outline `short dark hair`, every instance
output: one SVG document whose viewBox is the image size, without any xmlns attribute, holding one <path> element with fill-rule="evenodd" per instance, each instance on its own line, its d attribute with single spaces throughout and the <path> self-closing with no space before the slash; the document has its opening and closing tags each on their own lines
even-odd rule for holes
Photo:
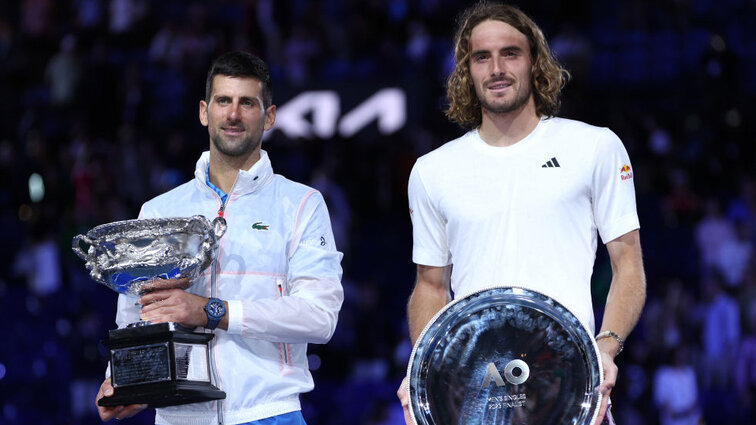
<svg viewBox="0 0 756 425">
<path fill-rule="evenodd" d="M 234 77 L 242 77 L 258 79 L 262 83 L 263 93 L 263 103 L 266 109 L 272 104 L 273 91 L 271 78 L 268 66 L 263 60 L 256 56 L 247 52 L 241 51 L 233 51 L 224 54 L 215 59 L 208 72 L 206 83 L 206 88 L 205 101 L 209 102 L 212 90 L 213 81 L 215 76 L 220 75 Z"/>
</svg>

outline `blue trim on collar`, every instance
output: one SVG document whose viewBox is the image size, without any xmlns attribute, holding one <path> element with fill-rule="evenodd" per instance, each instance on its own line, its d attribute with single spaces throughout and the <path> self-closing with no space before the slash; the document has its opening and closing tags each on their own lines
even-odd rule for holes
<svg viewBox="0 0 756 425">
<path fill-rule="evenodd" d="M 225 204 L 228 197 L 228 195 L 212 183 L 209 179 L 209 163 L 206 170 L 206 183 L 208 187 L 209 187 L 219 195 L 222 204 Z"/>
</svg>

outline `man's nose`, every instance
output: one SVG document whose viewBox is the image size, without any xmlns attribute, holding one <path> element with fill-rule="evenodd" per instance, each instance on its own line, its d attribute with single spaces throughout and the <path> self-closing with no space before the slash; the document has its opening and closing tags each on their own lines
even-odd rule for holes
<svg viewBox="0 0 756 425">
<path fill-rule="evenodd" d="M 493 58 L 490 63 L 491 63 L 491 76 L 498 76 L 504 74 L 503 66 L 502 66 L 500 58 Z"/>
<path fill-rule="evenodd" d="M 228 116 L 227 116 L 229 120 L 234 121 L 238 120 L 239 116 L 239 110 L 240 106 L 238 102 L 233 102 L 230 106 L 228 110 Z"/>
</svg>

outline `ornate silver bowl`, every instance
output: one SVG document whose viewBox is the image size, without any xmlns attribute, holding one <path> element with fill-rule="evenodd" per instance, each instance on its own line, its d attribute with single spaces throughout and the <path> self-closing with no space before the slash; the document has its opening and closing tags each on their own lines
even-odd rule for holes
<svg viewBox="0 0 756 425">
<path fill-rule="evenodd" d="M 100 225 L 92 229 L 85 235 L 78 235 L 73 238 L 72 249 L 83 260 L 93 279 L 121 294 L 140 295 L 145 291 L 144 285 L 157 278 L 174 279 L 186 277 L 194 278 L 212 263 L 220 237 L 226 232 L 226 222 L 220 216 L 211 222 L 201 215 L 183 218 L 142 219 L 121 221 Z M 85 252 L 82 248 L 82 242 L 89 245 Z"/>
<path fill-rule="evenodd" d="M 422 332 L 413 350 L 408 368 L 411 415 L 415 423 L 423 425 L 476 424 L 557 425 L 588 425 L 597 417 L 602 397 L 596 390 L 604 378 L 597 345 L 585 327 L 567 308 L 539 292 L 513 287 L 497 287 L 478 292 L 450 303 L 433 318 Z"/>
</svg>

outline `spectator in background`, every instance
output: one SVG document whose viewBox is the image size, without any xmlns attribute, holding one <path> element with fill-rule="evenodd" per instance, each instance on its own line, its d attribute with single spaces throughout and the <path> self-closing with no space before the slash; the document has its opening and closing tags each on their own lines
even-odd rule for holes
<svg viewBox="0 0 756 425">
<path fill-rule="evenodd" d="M 75 37 L 71 35 L 65 35 L 60 42 L 60 51 L 49 60 L 45 72 L 45 77 L 50 86 L 50 103 L 55 106 L 66 106 L 72 102 L 76 94 L 76 90 L 82 74 L 82 65 L 78 57 L 76 47 L 77 41 Z"/>
<path fill-rule="evenodd" d="M 659 410 L 659 425 L 699 425 L 701 416 L 695 370 L 690 364 L 689 351 L 686 345 L 681 345 L 677 348 L 667 351 L 667 360 L 655 371 L 653 391 L 654 401 Z"/>
<path fill-rule="evenodd" d="M 318 36 L 311 31 L 308 27 L 304 25 L 296 24 L 292 29 L 292 33 L 288 40 L 284 46 L 284 57 L 285 59 L 284 70 L 289 84 L 299 87 L 303 86 L 312 75 L 312 69 L 311 62 L 322 53 L 322 46 Z"/>
<path fill-rule="evenodd" d="M 160 28 L 152 38 L 149 47 L 149 56 L 150 60 L 158 64 L 164 65 L 176 68 L 180 68 L 183 58 L 183 53 L 179 35 L 179 28 L 177 24 L 174 20 L 170 19 L 165 21 Z"/>
<path fill-rule="evenodd" d="M 14 266 L 14 272 L 26 278 L 28 287 L 31 293 L 37 296 L 42 297 L 53 295 L 61 288 L 62 278 L 59 257 L 59 249 L 52 235 L 43 229 L 37 228 L 29 241 L 17 255 Z"/>
<path fill-rule="evenodd" d="M 702 334 L 703 354 L 701 369 L 702 373 L 701 380 L 705 389 L 726 389 L 731 383 L 733 360 L 739 344 L 740 336 L 739 308 L 734 298 L 725 292 L 722 277 L 715 273 L 705 281 L 704 287 L 708 301 L 704 308 L 704 313 Z"/>
<path fill-rule="evenodd" d="M 699 253 L 699 260 L 703 273 L 707 275 L 712 272 L 719 259 L 719 252 L 722 246 L 735 238 L 735 231 L 732 223 L 723 215 L 721 205 L 718 199 L 714 197 L 710 197 L 705 202 L 705 215 L 696 225 L 694 230 L 695 234 L 695 238 Z"/>
<path fill-rule="evenodd" d="M 718 271 L 724 278 L 724 282 L 729 289 L 733 291 L 741 286 L 747 268 L 753 257 L 754 248 L 753 242 L 749 237 L 751 233 L 751 223 L 742 221 L 735 224 L 735 238 L 726 241 L 719 246 L 716 258 L 716 263 Z"/>
<path fill-rule="evenodd" d="M 136 23 L 146 15 L 149 9 L 149 5 L 143 0 L 110 0 L 109 5 L 109 29 L 112 34 L 124 34 L 133 30 Z"/>
</svg>

